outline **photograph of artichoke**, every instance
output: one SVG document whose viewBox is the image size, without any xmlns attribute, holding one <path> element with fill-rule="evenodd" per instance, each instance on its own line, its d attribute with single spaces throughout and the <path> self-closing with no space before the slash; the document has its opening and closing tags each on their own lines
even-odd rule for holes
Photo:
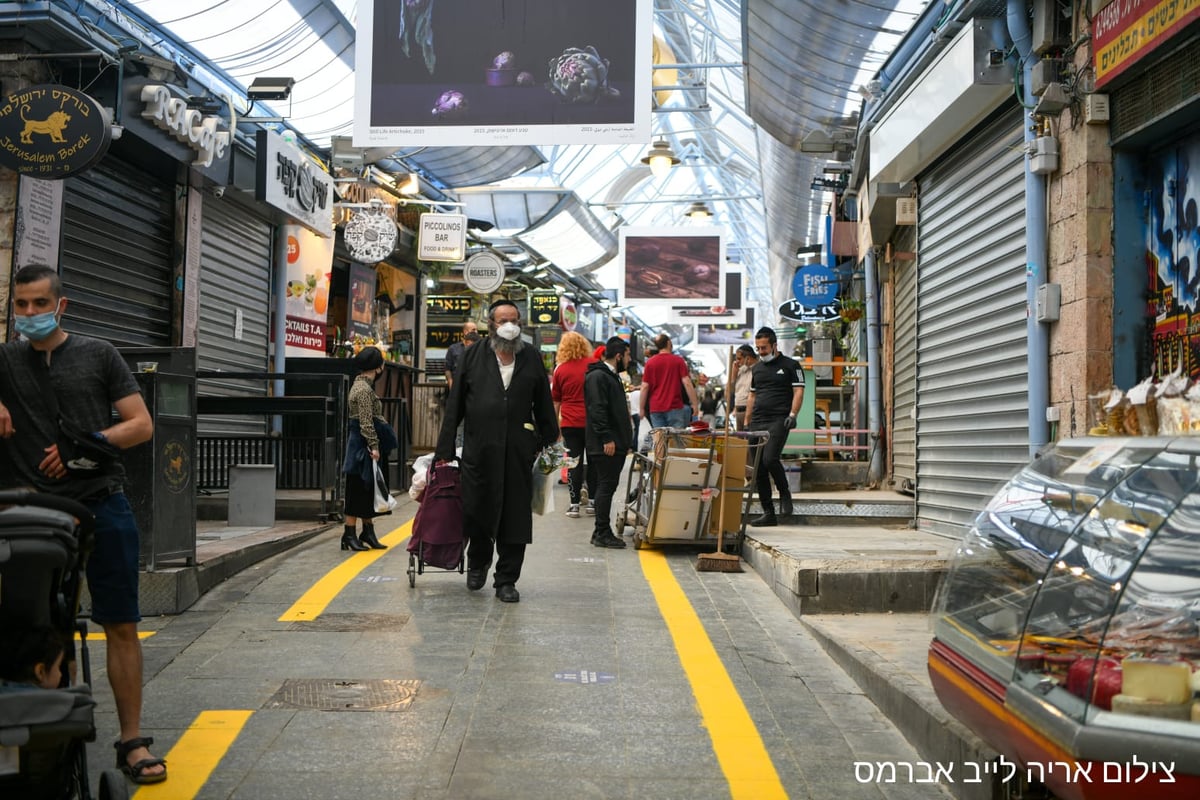
<svg viewBox="0 0 1200 800">
<path fill-rule="evenodd" d="M 521 138 L 529 132 L 541 143 L 567 140 L 552 135 L 554 125 L 601 135 L 608 130 L 623 130 L 628 138 L 632 126 L 649 126 L 648 111 L 635 106 L 636 88 L 650 72 L 650 31 L 638 32 L 650 19 L 648 0 L 509 0 L 360 0 L 356 62 L 360 74 L 356 78 L 356 118 L 360 119 L 364 90 L 369 94 L 367 140 L 374 142 L 389 131 L 438 136 L 437 144 L 498 143 L 534 143 Z"/>
<path fill-rule="evenodd" d="M 624 277 L 622 281 L 622 304 L 634 301 L 644 304 L 677 305 L 680 300 L 698 301 L 713 306 L 725 305 L 724 250 L 720 229 L 714 228 L 702 233 L 671 233 L 671 229 L 622 229 L 620 258 L 624 265 Z"/>
</svg>

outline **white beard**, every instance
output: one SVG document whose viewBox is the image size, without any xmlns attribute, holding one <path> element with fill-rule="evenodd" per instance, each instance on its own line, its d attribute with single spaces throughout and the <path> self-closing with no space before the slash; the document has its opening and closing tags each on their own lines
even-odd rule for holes
<svg viewBox="0 0 1200 800">
<path fill-rule="evenodd" d="M 514 355 L 522 350 L 525 346 L 525 342 L 520 338 L 512 340 L 507 340 L 497 335 L 493 331 L 489 339 L 491 341 L 492 347 L 496 352 L 510 355 Z"/>
</svg>

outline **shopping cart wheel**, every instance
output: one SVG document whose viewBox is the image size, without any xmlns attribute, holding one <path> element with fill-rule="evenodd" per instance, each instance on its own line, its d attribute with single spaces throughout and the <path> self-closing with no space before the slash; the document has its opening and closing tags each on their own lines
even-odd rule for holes
<svg viewBox="0 0 1200 800">
<path fill-rule="evenodd" d="M 130 796 L 129 786 L 124 775 L 119 770 L 106 770 L 101 773 L 98 790 L 98 800 L 129 800 Z"/>
<path fill-rule="evenodd" d="M 411 587 L 415 586 L 416 578 L 416 557 L 414 553 L 409 553 L 409 557 L 407 573 L 410 586 Z"/>
</svg>

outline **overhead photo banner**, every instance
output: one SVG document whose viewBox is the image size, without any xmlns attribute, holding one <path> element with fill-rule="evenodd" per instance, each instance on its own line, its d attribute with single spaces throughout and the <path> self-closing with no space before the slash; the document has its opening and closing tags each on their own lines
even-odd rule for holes
<svg viewBox="0 0 1200 800">
<path fill-rule="evenodd" d="M 725 231 L 720 227 L 689 227 L 648 228 L 622 227 L 620 233 L 618 262 L 624 269 L 619 285 L 621 305 L 678 306 L 686 304 L 705 307 L 726 306 Z"/>
<path fill-rule="evenodd" d="M 623 144 L 650 140 L 652 57 L 652 0 L 524 0 L 520 3 L 502 3 L 492 0 L 358 0 L 353 143 L 355 147 L 583 144 Z"/>
<path fill-rule="evenodd" d="M 746 320 L 744 308 L 745 300 L 743 265 L 739 264 L 728 264 L 725 269 L 725 305 L 685 306 L 672 306 L 669 321 L 681 324 L 703 324 L 707 323 L 740 324 Z"/>
</svg>

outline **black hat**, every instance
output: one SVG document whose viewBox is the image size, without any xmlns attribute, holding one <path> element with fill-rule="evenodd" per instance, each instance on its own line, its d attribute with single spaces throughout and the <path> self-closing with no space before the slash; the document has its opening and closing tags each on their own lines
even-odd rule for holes
<svg viewBox="0 0 1200 800">
<path fill-rule="evenodd" d="M 488 309 L 489 318 L 497 308 L 503 306 L 508 305 L 518 309 L 520 313 L 520 308 L 517 303 L 507 298 L 500 298 L 491 303 Z"/>
<path fill-rule="evenodd" d="M 374 370 L 380 367 L 384 361 L 382 353 L 377 347 L 371 346 L 367 346 L 354 355 L 351 360 L 358 372 L 365 372 Z"/>
</svg>

